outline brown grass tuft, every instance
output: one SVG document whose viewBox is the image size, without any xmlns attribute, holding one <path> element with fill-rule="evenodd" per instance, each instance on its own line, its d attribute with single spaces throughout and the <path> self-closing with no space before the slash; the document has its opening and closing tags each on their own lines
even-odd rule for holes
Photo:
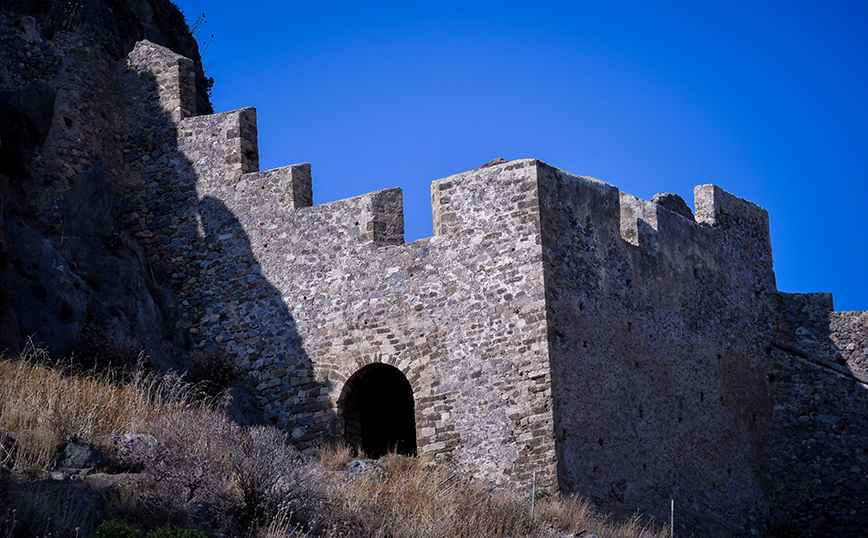
<svg viewBox="0 0 868 538">
<path fill-rule="evenodd" d="M 332 471 L 338 471 L 346 469 L 354 456 L 355 449 L 351 447 L 345 442 L 339 441 L 340 442 L 325 443 L 317 447 L 317 455 L 321 465 L 326 469 Z M 363 458 L 366 456 L 362 453 L 358 457 Z"/>
</svg>

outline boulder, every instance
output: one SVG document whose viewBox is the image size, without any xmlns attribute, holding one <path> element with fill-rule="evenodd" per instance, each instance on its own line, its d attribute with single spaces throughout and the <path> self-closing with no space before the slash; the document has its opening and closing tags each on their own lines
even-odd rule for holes
<svg viewBox="0 0 868 538">
<path fill-rule="evenodd" d="M 103 460 L 99 452 L 90 445 L 83 443 L 69 442 L 61 445 L 57 459 L 57 466 L 63 473 L 84 475 L 92 471 L 97 467 L 102 464 Z"/>
<path fill-rule="evenodd" d="M 130 471 L 135 472 L 140 470 L 142 463 L 146 461 L 161 444 L 156 438 L 148 434 L 128 433 L 121 436 L 111 436 L 110 440 L 113 442 L 120 465 L 119 469 L 125 472 Z"/>
</svg>

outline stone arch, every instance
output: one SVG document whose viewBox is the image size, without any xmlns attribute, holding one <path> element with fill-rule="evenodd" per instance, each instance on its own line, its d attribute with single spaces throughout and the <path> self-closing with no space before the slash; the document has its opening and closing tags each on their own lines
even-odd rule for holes
<svg viewBox="0 0 868 538">
<path fill-rule="evenodd" d="M 368 457 L 378 458 L 393 450 L 400 454 L 415 455 L 417 450 L 414 402 L 412 386 L 402 371 L 394 366 L 383 363 L 371 363 L 357 370 L 344 384 L 338 405 L 343 421 L 344 438 L 350 445 L 363 450 Z"/>
</svg>

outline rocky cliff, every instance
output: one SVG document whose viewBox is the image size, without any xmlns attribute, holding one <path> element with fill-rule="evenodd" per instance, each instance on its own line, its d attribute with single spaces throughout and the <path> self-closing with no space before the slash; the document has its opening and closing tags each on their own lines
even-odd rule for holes
<svg viewBox="0 0 868 538">
<path fill-rule="evenodd" d="M 210 364 L 189 350 L 188 334 L 177 329 L 182 310 L 161 267 L 149 260 L 130 222 L 141 178 L 131 172 L 129 162 L 160 158 L 160 132 L 144 140 L 135 121 L 148 84 L 129 75 L 125 58 L 141 38 L 170 47 L 193 60 L 196 83 L 195 110 L 211 113 L 207 82 L 195 40 L 178 8 L 167 0 L 116 1 L 112 0 L 63 1 L 22 0 L 5 3 L 0 16 L 0 226 L 0 351 L 14 357 L 31 341 L 57 358 L 72 357 L 82 365 L 128 365 L 144 355 L 157 370 L 179 369 L 204 375 Z"/>
</svg>

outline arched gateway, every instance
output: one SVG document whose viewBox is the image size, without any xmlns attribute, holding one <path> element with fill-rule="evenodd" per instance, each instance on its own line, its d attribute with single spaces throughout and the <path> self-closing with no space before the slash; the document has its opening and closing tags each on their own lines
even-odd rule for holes
<svg viewBox="0 0 868 538">
<path fill-rule="evenodd" d="M 377 458 L 393 450 L 400 454 L 413 455 L 417 453 L 413 394 L 411 385 L 400 370 L 390 365 L 377 363 L 368 365 L 357 371 L 345 384 L 342 396 L 345 440 L 352 446 L 362 449 L 368 457 Z"/>
</svg>

